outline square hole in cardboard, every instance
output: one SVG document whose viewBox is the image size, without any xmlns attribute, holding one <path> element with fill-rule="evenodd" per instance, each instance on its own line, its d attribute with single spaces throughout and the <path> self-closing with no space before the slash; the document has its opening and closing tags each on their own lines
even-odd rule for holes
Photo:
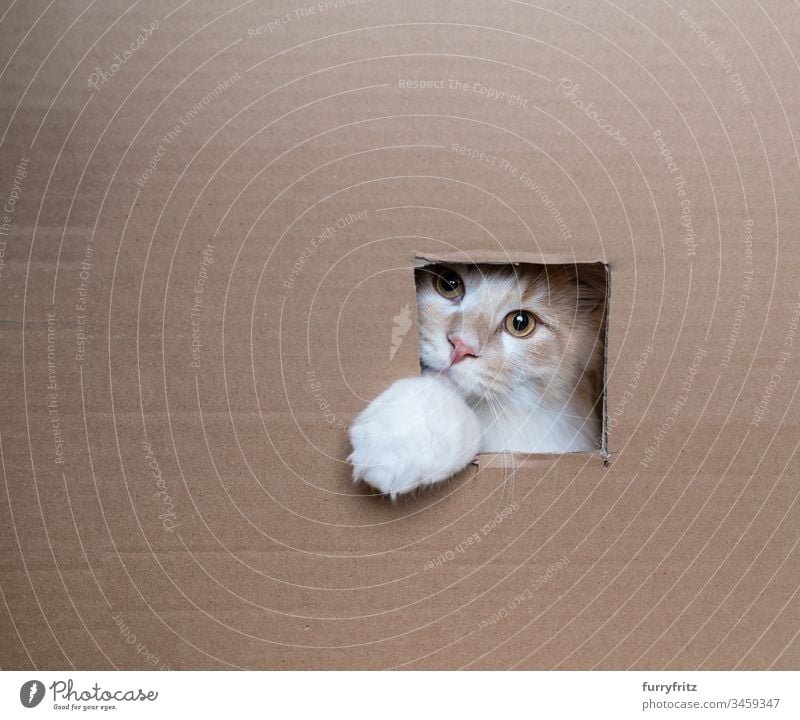
<svg viewBox="0 0 800 720">
<path fill-rule="evenodd" d="M 414 262 L 419 334 L 420 364 L 423 372 L 435 374 L 454 385 L 479 417 L 483 433 L 481 453 L 553 454 L 585 452 L 607 455 L 606 387 L 607 323 L 610 278 L 607 265 L 600 262 L 486 262 L 455 262 L 417 257 Z"/>
</svg>

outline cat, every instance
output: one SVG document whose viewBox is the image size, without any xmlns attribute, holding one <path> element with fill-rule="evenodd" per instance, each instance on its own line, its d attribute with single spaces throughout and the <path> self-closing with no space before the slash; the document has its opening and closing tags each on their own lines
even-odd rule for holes
<svg viewBox="0 0 800 720">
<path fill-rule="evenodd" d="M 602 431 L 601 416 L 604 350 L 603 335 L 606 298 L 606 273 L 601 264 L 571 265 L 492 265 L 436 264 L 415 270 L 421 375 L 396 381 L 357 415 L 349 430 L 354 481 L 362 481 L 392 498 L 447 479 L 470 463 L 478 452 L 556 453 L 590 451 L 601 448 Z"/>
</svg>

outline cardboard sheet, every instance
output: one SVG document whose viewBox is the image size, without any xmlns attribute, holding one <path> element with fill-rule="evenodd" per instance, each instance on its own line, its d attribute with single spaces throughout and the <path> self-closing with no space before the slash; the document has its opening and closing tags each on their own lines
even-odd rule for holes
<svg viewBox="0 0 800 720">
<path fill-rule="evenodd" d="M 684 5 L 665 2 L 391 2 L 387 0 L 236 3 L 211 0 L 91 3 L 31 1 L 0 6 L 0 252 L 0 441 L 3 487 L 0 502 L 0 664 L 4 668 L 797 669 L 800 662 L 798 448 L 799 186 L 798 7 L 776 2 Z M 595 455 L 480 458 L 452 482 L 394 505 L 351 483 L 346 428 L 356 413 L 393 380 L 419 372 L 413 277 L 414 257 L 464 256 L 487 260 L 602 261 L 610 267 L 607 387 L 608 462 Z"/>
</svg>

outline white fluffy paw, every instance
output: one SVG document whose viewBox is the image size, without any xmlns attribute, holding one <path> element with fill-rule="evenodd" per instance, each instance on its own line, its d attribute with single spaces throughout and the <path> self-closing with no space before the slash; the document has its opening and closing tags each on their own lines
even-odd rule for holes
<svg viewBox="0 0 800 720">
<path fill-rule="evenodd" d="M 398 495 L 448 478 L 471 462 L 480 448 L 481 431 L 476 414 L 445 380 L 430 376 L 398 380 L 373 401 L 355 419 L 348 432 L 353 450 L 348 459 L 352 466 L 355 481 L 362 480 L 393 499 Z"/>
</svg>

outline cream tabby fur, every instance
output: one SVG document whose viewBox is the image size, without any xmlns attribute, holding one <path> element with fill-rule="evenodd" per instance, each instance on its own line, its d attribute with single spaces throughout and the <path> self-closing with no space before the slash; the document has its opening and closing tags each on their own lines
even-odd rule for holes
<svg viewBox="0 0 800 720">
<path fill-rule="evenodd" d="M 600 448 L 602 430 L 600 416 L 603 352 L 602 332 L 605 303 L 605 272 L 602 266 L 468 265 L 424 266 L 416 272 L 417 298 L 422 376 L 396 381 L 356 417 L 349 433 L 353 450 L 349 458 L 355 478 L 392 497 L 446 479 L 466 466 L 478 452 L 556 453 L 590 451 Z"/>
</svg>

